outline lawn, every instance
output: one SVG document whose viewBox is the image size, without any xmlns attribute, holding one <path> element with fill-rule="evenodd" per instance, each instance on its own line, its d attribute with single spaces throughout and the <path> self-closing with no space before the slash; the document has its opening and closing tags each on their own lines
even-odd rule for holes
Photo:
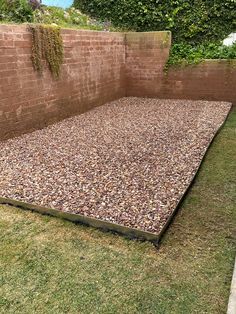
<svg viewBox="0 0 236 314">
<path fill-rule="evenodd" d="M 155 248 L 151 243 L 128 240 L 120 236 L 109 233 L 104 233 L 94 229 L 8 206 L 0 206 L 0 313 L 130 313 L 211 313 L 225 313 L 227 305 L 234 262 L 236 242 L 236 109 L 230 115 L 224 127 L 212 145 L 191 190 L 188 194 L 176 218 L 165 236 L 159 249 Z"/>
</svg>

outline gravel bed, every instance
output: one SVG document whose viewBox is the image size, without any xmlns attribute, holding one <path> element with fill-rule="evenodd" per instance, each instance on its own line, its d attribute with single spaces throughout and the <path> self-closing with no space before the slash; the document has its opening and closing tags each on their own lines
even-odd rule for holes
<svg viewBox="0 0 236 314">
<path fill-rule="evenodd" d="M 172 213 L 192 179 L 204 155 L 208 145 L 215 133 L 223 122 L 230 109 L 230 103 L 220 102 L 146 99 L 142 98 L 122 98 L 75 117 L 70 118 L 41 130 L 16 138 L 1 142 L 0 167 L 1 176 L 0 181 L 0 196 L 58 209 L 63 211 L 77 213 L 149 232 L 159 233 Z"/>
</svg>

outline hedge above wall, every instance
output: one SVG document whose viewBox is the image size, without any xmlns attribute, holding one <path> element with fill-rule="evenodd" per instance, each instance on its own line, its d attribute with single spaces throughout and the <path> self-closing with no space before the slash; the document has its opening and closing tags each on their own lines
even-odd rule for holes
<svg viewBox="0 0 236 314">
<path fill-rule="evenodd" d="M 74 6 L 84 12 L 89 14 L 94 17 L 112 21 L 115 26 L 126 28 L 138 31 L 148 31 L 171 30 L 175 42 L 179 42 L 186 41 L 194 43 L 212 40 L 221 40 L 236 29 L 236 21 L 235 17 L 236 5 L 236 0 L 147 0 L 74 0 Z"/>
</svg>

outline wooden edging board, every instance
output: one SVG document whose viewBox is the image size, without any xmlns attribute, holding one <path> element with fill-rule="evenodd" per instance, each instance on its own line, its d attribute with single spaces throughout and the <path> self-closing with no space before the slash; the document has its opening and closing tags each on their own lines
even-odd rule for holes
<svg viewBox="0 0 236 314">
<path fill-rule="evenodd" d="M 0 197 L 0 204 L 6 204 L 40 213 L 40 214 L 47 215 L 70 221 L 75 223 L 79 223 L 106 231 L 116 232 L 125 236 L 132 239 L 136 239 L 153 242 L 157 246 L 164 234 L 177 213 L 180 206 L 193 183 L 204 160 L 207 152 L 214 140 L 217 135 L 220 131 L 224 125 L 228 117 L 230 110 L 229 112 L 224 120 L 212 138 L 207 147 L 200 163 L 189 185 L 186 189 L 171 216 L 169 217 L 164 226 L 159 234 L 145 231 L 136 228 L 132 228 L 117 224 L 86 216 L 82 215 L 65 212 L 55 209 L 32 204 L 8 198 Z"/>
</svg>

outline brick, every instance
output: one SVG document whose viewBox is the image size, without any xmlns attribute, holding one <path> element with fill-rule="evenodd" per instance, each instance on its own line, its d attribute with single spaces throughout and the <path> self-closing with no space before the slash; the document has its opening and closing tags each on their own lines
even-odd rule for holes
<svg viewBox="0 0 236 314">
<path fill-rule="evenodd" d="M 31 55 L 31 48 L 29 47 L 17 47 L 16 50 L 17 56 L 20 55 Z"/>
<path fill-rule="evenodd" d="M 16 70 L 7 70 L 3 69 L 3 71 L 0 67 L 0 76 L 1 78 L 5 78 L 9 77 L 16 76 L 17 72 Z"/>
<path fill-rule="evenodd" d="M 12 56 L 16 56 L 16 51 L 13 46 L 12 48 L 8 46 L 4 47 L 6 46 L 3 47 L 0 47 L 0 56 L 2 57 L 6 56 L 7 57 Z"/>
<path fill-rule="evenodd" d="M 32 44 L 30 40 L 15 40 L 14 43 L 14 47 L 24 48 L 31 48 L 32 46 Z M 28 53 L 28 49 L 27 50 Z"/>
<path fill-rule="evenodd" d="M 193 70 L 171 71 L 164 76 L 163 67 L 168 57 L 171 37 L 164 32 L 147 34 L 138 33 L 125 35 L 120 33 L 108 33 L 93 31 L 62 30 L 64 49 L 64 60 L 60 79 L 54 80 L 49 70 L 45 70 L 41 76 L 33 70 L 31 58 L 31 33 L 27 30 L 27 26 L 12 25 L 10 26 L 0 25 L 0 65 L 0 126 L 9 125 L 7 131 L 0 127 L 0 138 L 6 138 L 48 125 L 63 118 L 89 110 L 95 106 L 126 95 L 142 96 L 187 97 L 195 98 L 199 94 L 211 98 L 215 97 L 222 98 L 226 90 L 230 97 L 236 100 L 235 87 L 235 70 L 231 70 L 223 63 L 206 63 Z"/>
<path fill-rule="evenodd" d="M 0 47 L 7 48 L 11 48 L 15 45 L 14 44 L 13 40 L 9 40 L 1 39 L 0 42 Z"/>
</svg>

